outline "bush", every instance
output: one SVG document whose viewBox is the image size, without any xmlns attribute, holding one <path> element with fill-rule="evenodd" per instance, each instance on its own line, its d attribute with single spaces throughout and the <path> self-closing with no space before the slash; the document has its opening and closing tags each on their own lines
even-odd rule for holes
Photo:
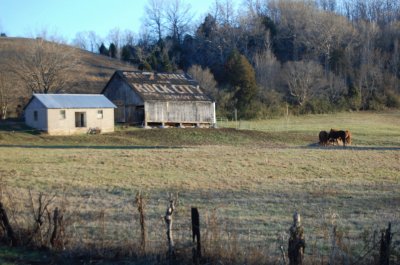
<svg viewBox="0 0 400 265">
<path fill-rule="evenodd" d="M 386 94 L 386 106 L 390 108 L 400 108 L 400 96 L 395 94 L 393 91 L 388 91 Z"/>
<path fill-rule="evenodd" d="M 376 93 L 373 93 L 371 97 L 367 100 L 367 109 L 369 110 L 380 111 L 385 109 L 386 108 L 385 101 L 385 97 Z"/>
<path fill-rule="evenodd" d="M 301 114 L 316 114 L 331 113 L 335 111 L 335 109 L 329 101 L 324 99 L 314 99 L 307 101 L 305 104 L 300 107 L 299 112 Z"/>
<path fill-rule="evenodd" d="M 348 100 L 347 98 L 349 108 L 356 111 L 360 109 L 362 104 L 361 96 L 358 88 L 351 84 L 348 89 Z"/>
</svg>

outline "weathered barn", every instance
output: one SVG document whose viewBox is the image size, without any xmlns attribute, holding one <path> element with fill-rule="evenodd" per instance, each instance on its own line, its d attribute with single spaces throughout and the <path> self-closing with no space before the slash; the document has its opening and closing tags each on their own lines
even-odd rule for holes
<svg viewBox="0 0 400 265">
<path fill-rule="evenodd" d="M 45 131 L 50 134 L 57 135 L 66 135 L 78 133 L 87 133 L 88 131 L 105 132 L 114 132 L 114 109 L 117 107 L 103 95 L 87 94 L 34 94 L 24 109 L 25 122 L 28 126 Z"/>
<path fill-rule="evenodd" d="M 116 122 L 126 123 L 147 126 L 155 125 L 162 126 L 185 126 L 189 125 L 204 126 L 213 126 L 215 123 L 215 102 L 208 96 L 203 91 L 195 80 L 184 74 L 177 74 L 131 71 L 116 71 L 102 92 L 108 98 L 117 106 L 115 117 Z"/>
</svg>

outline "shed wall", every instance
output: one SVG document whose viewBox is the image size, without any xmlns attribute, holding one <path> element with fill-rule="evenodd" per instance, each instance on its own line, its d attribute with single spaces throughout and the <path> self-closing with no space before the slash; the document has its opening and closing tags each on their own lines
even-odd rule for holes
<svg viewBox="0 0 400 265">
<path fill-rule="evenodd" d="M 65 135 L 81 133 L 85 133 L 91 128 L 100 128 L 102 133 L 110 132 L 114 132 L 114 109 L 65 109 L 65 119 L 62 119 L 60 113 L 61 109 L 48 109 L 48 133 L 52 135 Z M 75 112 L 81 112 L 85 113 L 86 118 L 85 123 L 86 127 L 76 127 L 75 122 Z M 98 110 L 103 110 L 103 118 L 98 118 Z"/>
<path fill-rule="evenodd" d="M 47 113 L 47 109 L 36 98 L 33 98 L 29 105 L 25 108 L 24 113 L 25 119 L 25 123 L 29 126 L 37 129 L 46 131 L 48 127 Z M 37 111 L 37 119 L 35 122 L 34 116 L 34 112 Z"/>
</svg>

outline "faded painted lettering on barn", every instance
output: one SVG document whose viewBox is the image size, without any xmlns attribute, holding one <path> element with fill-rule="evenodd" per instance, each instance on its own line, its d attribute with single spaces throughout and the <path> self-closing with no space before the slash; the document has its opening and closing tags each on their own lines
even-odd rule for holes
<svg viewBox="0 0 400 265">
<path fill-rule="evenodd" d="M 171 100 L 175 99 L 186 100 L 206 100 L 205 96 L 203 92 L 199 86 L 194 80 L 192 85 L 186 76 L 182 74 L 155 73 L 149 72 L 123 72 L 123 75 L 131 81 L 131 86 L 135 89 L 140 93 L 144 95 L 153 96 L 160 98 L 161 94 L 164 100 Z"/>
<path fill-rule="evenodd" d="M 175 93 L 182 94 L 188 93 L 192 94 L 202 94 L 204 93 L 200 90 L 199 86 L 189 85 L 177 85 L 155 84 L 148 84 L 132 83 L 133 87 L 142 93 L 156 93 L 177 94 Z"/>
</svg>

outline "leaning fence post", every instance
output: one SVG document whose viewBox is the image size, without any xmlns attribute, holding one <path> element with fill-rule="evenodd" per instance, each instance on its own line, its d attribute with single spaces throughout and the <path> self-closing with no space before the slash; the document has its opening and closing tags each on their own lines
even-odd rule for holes
<svg viewBox="0 0 400 265">
<path fill-rule="evenodd" d="M 4 228 L 6 232 L 8 239 L 10 239 L 12 247 L 13 246 L 17 246 L 17 240 L 15 236 L 14 232 L 9 222 L 9 220 L 6 212 L 2 203 L 0 201 L 0 223 Z"/>
<path fill-rule="evenodd" d="M 62 221 L 63 219 L 63 210 L 59 210 L 59 209 L 60 208 L 56 207 L 53 213 L 53 231 L 50 239 L 51 247 L 54 248 L 62 249 L 64 248 L 63 243 L 63 231 L 64 229 Z"/>
<path fill-rule="evenodd" d="M 296 211 L 293 216 L 293 224 L 290 228 L 289 233 L 290 231 L 290 235 L 288 245 L 288 249 L 289 265 L 302 265 L 303 261 L 305 245 L 304 232 L 303 228 L 301 224 L 301 219 L 300 215 Z"/>
<path fill-rule="evenodd" d="M 168 248 L 169 258 L 173 258 L 175 254 L 174 251 L 174 244 L 172 230 L 172 219 L 173 221 L 172 215 L 174 211 L 175 207 L 174 204 L 174 200 L 170 199 L 169 205 L 168 205 L 164 219 L 166 223 L 167 230 Z"/>
<path fill-rule="evenodd" d="M 201 258 L 201 250 L 200 231 L 200 224 L 199 213 L 197 208 L 191 208 L 192 228 L 192 237 L 193 243 L 196 242 L 196 249 L 193 245 L 193 262 L 197 264 L 198 263 L 200 258 Z"/>
<path fill-rule="evenodd" d="M 390 246 L 392 237 L 391 230 L 391 224 L 389 221 L 388 227 L 381 235 L 380 255 L 380 265 L 389 265 L 390 259 Z"/>
<path fill-rule="evenodd" d="M 52 247 L 54 248 L 56 244 L 56 241 L 58 233 L 56 232 L 58 232 L 59 216 L 59 212 L 58 207 L 56 207 L 53 214 L 53 230 L 50 241 Z"/>
</svg>

